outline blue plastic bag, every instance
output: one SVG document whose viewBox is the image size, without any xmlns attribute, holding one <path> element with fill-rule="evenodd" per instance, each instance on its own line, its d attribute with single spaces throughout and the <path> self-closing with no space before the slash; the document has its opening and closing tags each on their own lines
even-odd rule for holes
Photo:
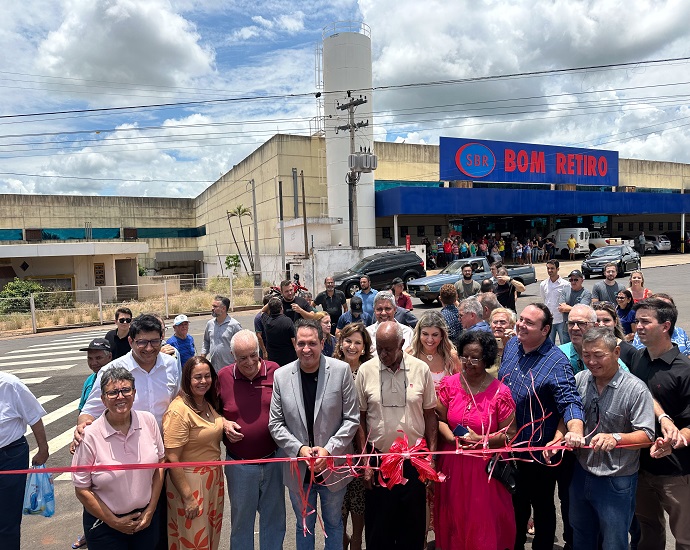
<svg viewBox="0 0 690 550">
<path fill-rule="evenodd" d="M 40 469 L 46 468 L 44 464 L 33 468 L 38 471 L 29 474 L 27 477 L 23 507 L 23 515 L 42 515 L 45 517 L 50 517 L 54 515 L 55 510 L 54 487 L 51 473 L 41 473 Z"/>
</svg>

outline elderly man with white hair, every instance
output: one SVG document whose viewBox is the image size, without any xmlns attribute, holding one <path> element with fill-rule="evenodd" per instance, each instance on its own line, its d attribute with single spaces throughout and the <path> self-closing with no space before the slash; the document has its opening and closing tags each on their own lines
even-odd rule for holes
<svg viewBox="0 0 690 550">
<path fill-rule="evenodd" d="M 483 306 L 479 299 L 473 296 L 465 299 L 460 302 L 458 309 L 460 321 L 464 330 L 464 331 L 483 330 L 487 332 L 491 332 L 491 328 L 488 323 L 484 320 L 483 315 L 484 313 Z"/>
<path fill-rule="evenodd" d="M 280 367 L 277 363 L 261 359 L 259 355 L 259 343 L 255 332 L 244 329 L 235 334 L 230 344 L 235 363 L 218 371 L 217 386 L 224 423 L 224 441 L 227 451 L 227 460 L 264 459 L 274 457 L 278 448 L 271 435 L 268 425 L 274 374 Z M 286 529 L 285 498 L 281 463 L 268 463 L 259 464 L 225 465 L 225 471 L 231 508 L 231 548 L 254 548 L 254 529 L 256 513 L 260 512 L 259 531 L 260 549 L 282 549 Z"/>
<path fill-rule="evenodd" d="M 407 349 L 411 343 L 413 335 L 413 329 L 409 326 L 400 323 L 395 317 L 397 307 L 394 295 L 390 291 L 377 292 L 373 305 L 374 309 L 375 323 L 365 328 L 371 337 L 372 343 L 371 352 L 374 353 L 376 349 L 376 333 L 380 325 L 385 322 L 390 321 L 397 323 L 402 327 L 402 334 L 404 341 L 404 349 Z"/>
</svg>

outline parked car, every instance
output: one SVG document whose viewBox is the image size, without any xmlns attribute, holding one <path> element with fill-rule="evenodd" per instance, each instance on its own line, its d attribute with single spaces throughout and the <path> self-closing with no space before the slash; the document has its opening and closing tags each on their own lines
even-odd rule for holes
<svg viewBox="0 0 690 550">
<path fill-rule="evenodd" d="M 589 232 L 589 248 L 591 252 L 598 248 L 605 246 L 615 245 L 619 245 L 623 244 L 622 237 L 613 237 L 602 235 L 599 231 L 593 230 Z"/>
<path fill-rule="evenodd" d="M 485 257 L 472 257 L 452 262 L 438 274 L 423 278 L 417 279 L 407 285 L 408 292 L 412 295 L 417 297 L 425 304 L 429 305 L 438 299 L 441 286 L 445 284 L 453 284 L 462 278 L 461 270 L 463 265 L 470 263 L 473 268 L 473 279 L 479 282 L 492 276 L 489 264 Z M 511 278 L 521 282 L 526 286 L 537 281 L 533 265 L 505 265 Z"/>
<path fill-rule="evenodd" d="M 555 243 L 555 254 L 564 259 L 569 258 L 568 241 L 572 235 L 576 240 L 575 254 L 587 254 L 590 250 L 589 240 L 590 236 L 588 228 L 580 227 L 574 227 L 570 228 L 560 228 L 550 233 L 545 237 Z"/>
<path fill-rule="evenodd" d="M 667 231 L 665 234 L 671 242 L 671 250 L 674 252 L 680 252 L 681 248 L 681 232 L 673 230 L 671 231 Z M 685 243 L 684 252 L 686 253 L 690 252 L 690 231 L 686 231 L 685 234 L 684 245 Z"/>
<path fill-rule="evenodd" d="M 652 234 L 650 235 L 645 234 L 646 241 L 645 248 L 645 253 L 671 252 L 671 242 L 665 234 L 657 235 Z"/>
<path fill-rule="evenodd" d="M 617 266 L 617 276 L 622 277 L 627 272 L 641 269 L 641 259 L 638 253 L 628 245 L 621 245 L 619 246 L 609 246 L 598 248 L 593 252 L 582 262 L 581 269 L 585 278 L 588 279 L 593 275 L 603 275 L 605 265 L 609 263 L 615 263 Z"/>
<path fill-rule="evenodd" d="M 360 279 L 363 274 L 369 276 L 372 288 L 377 289 L 389 288 L 393 279 L 397 277 L 401 278 L 406 284 L 415 279 L 426 276 L 423 260 L 416 253 L 409 251 L 389 251 L 372 255 L 362 259 L 345 272 L 333 274 L 336 287 L 345 293 L 348 298 L 352 297 L 359 289 Z"/>
</svg>

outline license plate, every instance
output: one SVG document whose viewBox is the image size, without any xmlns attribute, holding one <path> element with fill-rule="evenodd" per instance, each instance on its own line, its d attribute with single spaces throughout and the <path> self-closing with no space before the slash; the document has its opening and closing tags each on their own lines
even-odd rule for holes
<svg viewBox="0 0 690 550">
<path fill-rule="evenodd" d="M 591 271 L 594 272 L 602 272 L 603 268 L 592 268 Z"/>
</svg>

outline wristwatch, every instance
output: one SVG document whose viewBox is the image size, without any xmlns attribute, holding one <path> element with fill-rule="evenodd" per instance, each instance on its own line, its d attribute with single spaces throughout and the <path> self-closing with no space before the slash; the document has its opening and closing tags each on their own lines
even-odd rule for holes
<svg viewBox="0 0 690 550">
<path fill-rule="evenodd" d="M 620 433 L 613 433 L 611 434 L 616 441 L 617 445 L 621 440 L 622 438 L 620 434 Z"/>
</svg>

